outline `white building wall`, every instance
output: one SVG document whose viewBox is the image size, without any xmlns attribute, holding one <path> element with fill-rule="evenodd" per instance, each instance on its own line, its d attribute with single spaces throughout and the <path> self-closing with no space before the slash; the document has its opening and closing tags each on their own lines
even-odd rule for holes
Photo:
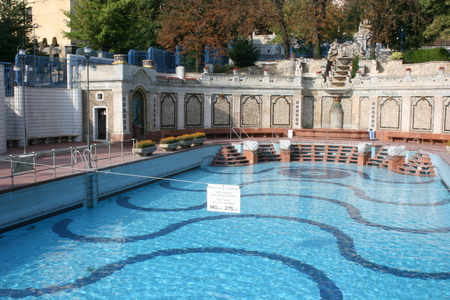
<svg viewBox="0 0 450 300">
<path fill-rule="evenodd" d="M 28 139 L 41 137 L 62 136 L 72 135 L 77 136 L 75 141 L 79 141 L 83 140 L 82 121 L 82 98 L 80 90 L 58 89 L 46 89 L 25 87 L 25 101 L 27 136 Z M 23 146 L 24 130 L 23 114 L 22 87 L 15 87 L 14 92 L 14 97 L 7 98 L 7 139 L 20 139 L 19 146 Z"/>
</svg>

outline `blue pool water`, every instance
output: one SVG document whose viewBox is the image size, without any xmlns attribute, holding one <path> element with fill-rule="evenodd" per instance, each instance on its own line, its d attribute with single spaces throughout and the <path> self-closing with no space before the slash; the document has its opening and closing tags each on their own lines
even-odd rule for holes
<svg viewBox="0 0 450 300">
<path fill-rule="evenodd" d="M 251 166 L 229 168 L 207 167 L 181 174 L 169 181 L 161 181 L 100 202 L 96 208 L 74 210 L 1 235 L 0 242 L 0 299 L 143 299 L 434 299 L 450 299 L 450 195 L 439 179 L 399 175 L 383 169 L 350 165 L 294 163 L 268 163 Z M 241 186 L 241 214 L 210 212 L 206 210 L 206 182 Z"/>
</svg>

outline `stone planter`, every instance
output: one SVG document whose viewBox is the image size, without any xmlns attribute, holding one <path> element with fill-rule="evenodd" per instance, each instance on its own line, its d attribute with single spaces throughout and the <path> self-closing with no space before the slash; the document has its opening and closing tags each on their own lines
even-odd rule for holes
<svg viewBox="0 0 450 300">
<path fill-rule="evenodd" d="M 159 144 L 159 147 L 163 149 L 165 151 L 173 151 L 177 149 L 179 145 L 179 142 L 175 143 L 167 144 Z"/>
<path fill-rule="evenodd" d="M 196 146 L 204 145 L 202 144 L 205 142 L 207 138 L 206 137 L 204 138 L 198 138 L 193 141 L 193 144 Z"/>
<path fill-rule="evenodd" d="M 184 141 L 179 141 L 179 147 L 183 149 L 186 148 L 190 148 L 192 144 L 193 144 L 195 140 L 186 140 Z"/>
<path fill-rule="evenodd" d="M 133 153 L 136 153 L 137 155 L 142 157 L 151 155 L 157 148 L 156 146 L 152 146 L 154 147 L 140 148 L 133 148 Z"/>
</svg>

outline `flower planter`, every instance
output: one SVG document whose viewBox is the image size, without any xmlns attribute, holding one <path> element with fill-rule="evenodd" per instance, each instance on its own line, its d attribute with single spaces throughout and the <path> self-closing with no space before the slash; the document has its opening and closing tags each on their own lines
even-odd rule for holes
<svg viewBox="0 0 450 300">
<path fill-rule="evenodd" d="M 208 138 L 204 137 L 206 138 L 198 138 L 194 140 L 193 144 L 196 146 L 198 146 L 203 145 L 203 144 L 206 140 Z"/>
<path fill-rule="evenodd" d="M 179 141 L 179 147 L 183 149 L 186 148 L 190 148 L 192 144 L 193 144 L 195 140 L 185 140 L 183 141 Z"/>
<path fill-rule="evenodd" d="M 157 148 L 156 146 L 152 146 L 154 147 L 140 148 L 133 148 L 133 152 L 142 157 L 151 155 Z"/>
<path fill-rule="evenodd" d="M 159 144 L 159 147 L 163 149 L 165 151 L 173 151 L 177 149 L 179 145 L 179 142 L 175 143 L 167 144 Z"/>
</svg>

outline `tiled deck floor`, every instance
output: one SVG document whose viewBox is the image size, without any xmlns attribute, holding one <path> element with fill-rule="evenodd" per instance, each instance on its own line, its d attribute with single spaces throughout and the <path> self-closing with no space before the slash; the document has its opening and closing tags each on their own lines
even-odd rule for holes
<svg viewBox="0 0 450 300">
<path fill-rule="evenodd" d="M 11 166 L 8 156 L 23 154 L 23 147 L 7 148 L 7 153 L 0 155 L 0 193 L 6 191 L 25 187 L 36 182 L 43 182 L 58 177 L 67 176 L 76 173 L 87 171 L 84 163 L 78 158 L 78 164 L 72 168 L 71 166 L 57 168 L 56 171 L 52 168 L 54 159 L 50 156 L 44 157 L 39 157 L 36 162 L 38 170 L 44 170 L 37 173 L 36 180 L 34 174 L 30 172 L 24 175 L 14 176 L 12 185 L 11 178 Z M 162 155 L 169 155 L 177 152 L 165 152 L 159 148 L 149 157 L 140 157 L 132 154 L 131 145 L 124 147 L 124 155 L 120 157 L 121 149 L 120 145 L 111 146 L 111 151 L 108 147 L 98 148 L 97 155 L 98 160 L 97 169 L 144 159 L 155 158 Z M 408 150 L 422 150 L 440 155 L 445 160 L 450 164 L 450 155 L 446 150 L 444 145 L 439 145 L 412 143 L 406 144 L 398 142 L 385 142 L 375 141 L 373 145 L 401 145 L 406 146 Z M 61 143 L 31 145 L 27 147 L 28 153 L 40 153 L 54 149 L 59 153 L 59 149 L 67 149 L 71 147 L 75 147 L 86 146 L 85 142 Z M 291 139 L 291 143 L 318 143 L 341 144 L 356 145 L 364 141 L 358 140 L 331 140 L 303 139 L 295 137 Z M 55 164 L 59 166 L 70 164 L 71 158 L 70 152 L 57 154 Z M 224 144 L 232 142 L 239 142 L 239 139 L 208 139 L 204 145 L 219 144 Z M 261 143 L 273 141 L 278 141 L 280 138 L 254 138 Z M 190 151 L 188 149 L 176 151 Z M 108 160 L 109 156 L 115 157 Z"/>
</svg>

